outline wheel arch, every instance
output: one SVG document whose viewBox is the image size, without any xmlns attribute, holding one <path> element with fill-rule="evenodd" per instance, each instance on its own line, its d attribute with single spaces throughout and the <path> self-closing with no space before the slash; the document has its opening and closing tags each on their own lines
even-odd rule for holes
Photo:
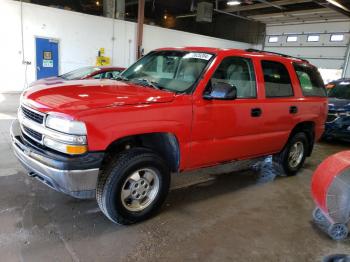
<svg viewBox="0 0 350 262">
<path fill-rule="evenodd" d="M 298 123 L 292 130 L 289 136 L 288 141 L 293 137 L 296 133 L 301 132 L 305 133 L 309 142 L 309 147 L 308 149 L 307 156 L 310 156 L 313 150 L 315 139 L 315 122 L 311 121 L 305 121 Z"/>
<path fill-rule="evenodd" d="M 159 154 L 167 163 L 169 167 L 172 172 L 178 172 L 180 165 L 180 146 L 177 137 L 173 133 L 161 132 L 151 133 L 137 134 L 124 137 L 118 139 L 109 144 L 106 150 L 106 156 L 110 156 L 129 149 L 133 147 L 144 147 L 152 150 Z"/>
</svg>

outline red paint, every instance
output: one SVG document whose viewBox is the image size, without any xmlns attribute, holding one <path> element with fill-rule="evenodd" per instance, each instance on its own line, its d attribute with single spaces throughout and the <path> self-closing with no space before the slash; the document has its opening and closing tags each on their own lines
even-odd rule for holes
<svg viewBox="0 0 350 262">
<path fill-rule="evenodd" d="M 311 189 L 313 198 L 317 205 L 328 215 L 329 212 L 327 205 L 327 195 L 329 191 L 331 184 L 337 176 L 341 174 L 345 170 L 350 169 L 350 151 L 344 151 L 333 155 L 325 159 L 318 167 L 314 173 L 312 178 Z"/>
<path fill-rule="evenodd" d="M 216 55 L 192 94 L 176 94 L 124 82 L 109 80 L 72 81 L 50 86 L 40 85 L 24 92 L 23 97 L 26 103 L 43 112 L 56 112 L 65 114 L 72 118 L 86 122 L 87 127 L 89 150 L 104 150 L 114 141 L 127 136 L 155 132 L 166 132 L 174 134 L 179 142 L 181 154 L 180 170 L 212 165 L 225 161 L 248 158 L 270 154 L 281 151 L 294 127 L 299 123 L 305 121 L 312 121 L 315 125 L 315 138 L 319 138 L 323 132 L 327 111 L 327 101 L 325 97 L 303 97 L 297 76 L 291 63 L 303 61 L 271 54 L 248 52 L 241 50 L 189 47 L 187 48 L 167 48 L 161 50 L 183 50 L 205 52 L 210 52 Z M 228 56 L 250 57 L 253 61 L 257 85 L 257 99 L 215 100 L 204 100 L 202 94 L 213 73 L 222 60 Z M 262 70 L 260 63 L 261 59 L 282 62 L 289 71 L 294 90 L 294 98 L 266 98 Z M 263 112 L 262 116 L 258 118 L 251 117 L 250 110 L 259 106 Z M 288 112 L 291 105 L 299 107 L 299 112 L 293 115 Z"/>
</svg>

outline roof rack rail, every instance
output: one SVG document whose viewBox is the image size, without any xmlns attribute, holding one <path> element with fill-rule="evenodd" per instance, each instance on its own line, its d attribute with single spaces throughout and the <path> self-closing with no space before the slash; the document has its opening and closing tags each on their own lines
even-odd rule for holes
<svg viewBox="0 0 350 262">
<path fill-rule="evenodd" d="M 269 51 L 266 51 L 257 49 L 250 48 L 245 50 L 245 51 L 250 52 L 266 53 L 273 54 L 288 58 L 293 58 L 301 60 L 306 62 L 310 62 L 308 60 L 298 57 L 296 57 L 288 55 L 281 53 Z"/>
</svg>

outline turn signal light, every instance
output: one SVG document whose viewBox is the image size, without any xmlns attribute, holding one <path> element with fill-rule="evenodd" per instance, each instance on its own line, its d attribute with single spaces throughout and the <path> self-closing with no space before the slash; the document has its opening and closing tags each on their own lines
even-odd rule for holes
<svg viewBox="0 0 350 262">
<path fill-rule="evenodd" d="M 66 144 L 55 140 L 48 137 L 44 137 L 44 145 L 48 147 L 63 153 L 69 154 L 73 155 L 86 153 L 88 148 L 87 149 L 87 145 L 76 145 Z"/>
<path fill-rule="evenodd" d="M 67 145 L 66 148 L 66 152 L 69 154 L 82 154 L 86 152 L 87 152 L 87 146 L 81 145 Z"/>
</svg>

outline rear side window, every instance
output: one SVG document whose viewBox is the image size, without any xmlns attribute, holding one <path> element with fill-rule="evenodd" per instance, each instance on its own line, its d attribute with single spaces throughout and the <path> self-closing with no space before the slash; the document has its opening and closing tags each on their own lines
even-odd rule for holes
<svg viewBox="0 0 350 262">
<path fill-rule="evenodd" d="M 273 61 L 262 61 L 262 67 L 264 75 L 266 97 L 272 98 L 275 97 L 289 97 L 294 96 L 293 89 L 288 71 L 285 66 L 281 63 Z"/>
<path fill-rule="evenodd" d="M 306 64 L 303 64 L 293 63 L 294 68 L 297 74 L 302 91 L 304 96 L 313 96 L 322 97 L 326 96 L 326 90 L 325 90 L 323 81 L 317 69 L 316 68 Z"/>
</svg>

